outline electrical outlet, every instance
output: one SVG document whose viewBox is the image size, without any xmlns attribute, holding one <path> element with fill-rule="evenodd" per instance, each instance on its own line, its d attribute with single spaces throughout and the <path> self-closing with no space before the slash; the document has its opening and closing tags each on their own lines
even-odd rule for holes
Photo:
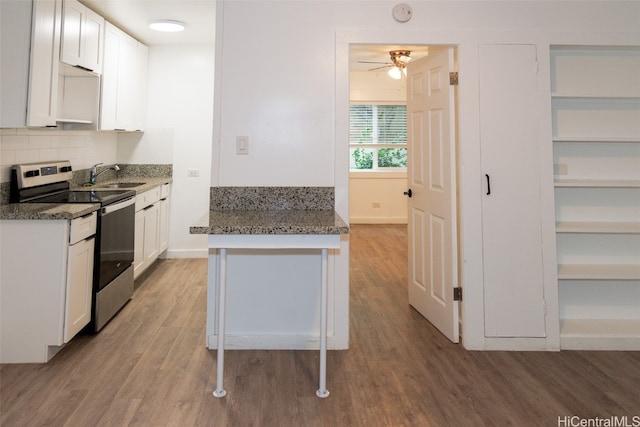
<svg viewBox="0 0 640 427">
<path fill-rule="evenodd" d="M 189 169 L 188 172 L 188 177 L 199 177 L 199 169 Z"/>
</svg>

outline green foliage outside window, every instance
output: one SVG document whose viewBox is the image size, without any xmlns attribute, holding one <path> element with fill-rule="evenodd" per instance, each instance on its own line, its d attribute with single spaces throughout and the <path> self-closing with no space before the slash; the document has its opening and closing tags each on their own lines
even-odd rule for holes
<svg viewBox="0 0 640 427">
<path fill-rule="evenodd" d="M 350 168 L 356 170 L 369 170 L 381 168 L 406 168 L 407 160 L 406 137 L 406 105 L 352 105 L 350 109 L 350 137 L 351 157 Z M 399 148 L 382 147 L 374 148 L 370 144 L 399 144 Z M 358 144 L 367 144 L 367 147 L 357 147 Z"/>
</svg>

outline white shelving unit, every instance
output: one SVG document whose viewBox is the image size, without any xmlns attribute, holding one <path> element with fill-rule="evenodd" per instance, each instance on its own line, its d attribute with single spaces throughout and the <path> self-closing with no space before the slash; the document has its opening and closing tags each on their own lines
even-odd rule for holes
<svg viewBox="0 0 640 427">
<path fill-rule="evenodd" d="M 551 51 L 551 70 L 557 242 L 561 349 L 601 349 L 640 350 L 640 46 L 552 46 Z"/>
</svg>

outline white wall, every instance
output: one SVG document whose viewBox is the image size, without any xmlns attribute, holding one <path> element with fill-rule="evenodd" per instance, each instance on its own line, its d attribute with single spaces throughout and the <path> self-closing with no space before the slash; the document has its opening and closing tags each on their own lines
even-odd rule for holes
<svg viewBox="0 0 640 427">
<path fill-rule="evenodd" d="M 189 234 L 189 227 L 209 210 L 209 178 L 211 174 L 211 148 L 212 134 L 214 49 L 213 44 L 203 45 L 193 46 L 171 46 L 161 47 L 153 46 L 149 48 L 147 125 L 144 135 L 124 134 L 118 140 L 118 161 L 132 163 L 173 163 L 173 180 L 170 207 L 170 228 L 168 257 L 207 257 L 206 236 Z M 199 177 L 187 177 L 188 170 L 199 170 Z"/>
<path fill-rule="evenodd" d="M 390 12 L 397 1 L 364 2 L 360 1 L 267 1 L 224 1 L 219 3 L 225 14 L 219 14 L 216 54 L 216 81 L 212 185 L 328 185 L 336 187 L 336 209 L 345 219 L 348 215 L 348 159 L 349 43 L 458 45 L 460 72 L 460 192 L 462 283 L 465 288 L 464 319 L 464 344 L 471 348 L 484 348 L 482 301 L 481 171 L 479 154 L 478 83 L 478 43 L 526 43 L 538 46 L 540 73 L 549 73 L 548 49 L 550 44 L 638 43 L 640 35 L 640 2 L 590 1 L 553 2 L 535 1 L 414 1 L 412 20 L 403 24 L 394 21 Z M 544 165 L 543 221 L 544 249 L 554 254 L 553 195 L 551 151 L 541 144 L 541 156 L 549 154 L 549 163 Z M 335 302 L 342 303 L 348 299 L 348 241 L 335 256 Z M 539 104 L 541 120 L 539 142 L 548 141 L 551 133 L 549 99 L 531 100 Z M 248 135 L 251 143 L 251 155 L 235 156 L 236 135 Z M 547 268 L 554 268 L 555 260 L 546 258 Z M 337 322 L 336 330 L 345 327 Z"/>
<path fill-rule="evenodd" d="M 407 197 L 403 193 L 407 188 L 406 172 L 351 172 L 349 180 L 349 221 L 353 224 L 407 224 Z"/>
<path fill-rule="evenodd" d="M 394 172 L 355 171 L 349 173 L 349 223 L 368 224 L 402 224 L 407 223 L 407 200 L 403 193 L 407 188 L 406 171 Z M 406 104 L 406 79 L 395 80 L 389 77 L 386 71 L 350 71 L 350 103 L 385 103 Z"/>
</svg>

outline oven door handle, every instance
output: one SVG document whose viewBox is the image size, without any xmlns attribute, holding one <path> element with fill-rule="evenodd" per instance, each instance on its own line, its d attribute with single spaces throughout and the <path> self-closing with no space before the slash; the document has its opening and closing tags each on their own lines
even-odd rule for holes
<svg viewBox="0 0 640 427">
<path fill-rule="evenodd" d="M 102 208 L 102 215 L 106 215 L 113 212 L 117 211 L 132 205 L 136 203 L 136 199 L 135 197 L 131 197 L 131 198 L 125 200 L 125 201 L 114 204 L 112 204 Z"/>
</svg>

